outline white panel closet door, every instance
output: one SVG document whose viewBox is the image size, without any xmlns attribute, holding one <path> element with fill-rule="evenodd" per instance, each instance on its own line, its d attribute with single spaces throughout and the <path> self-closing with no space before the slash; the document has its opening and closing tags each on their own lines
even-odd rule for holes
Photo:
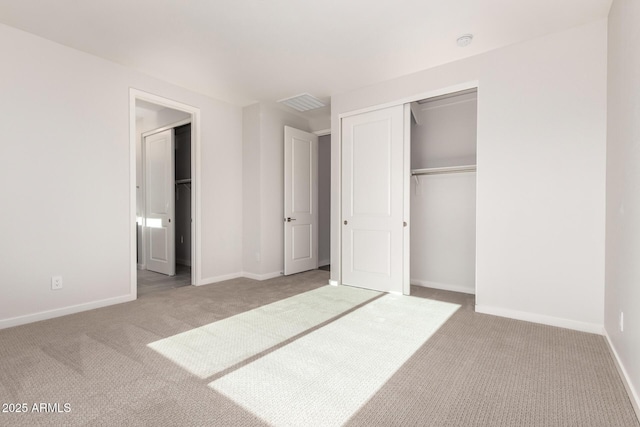
<svg viewBox="0 0 640 427">
<path fill-rule="evenodd" d="M 343 118 L 341 131 L 342 145 L 342 284 L 388 292 L 403 292 L 404 166 L 404 107 L 401 105 Z"/>
<path fill-rule="evenodd" d="M 284 158 L 284 180 L 285 184 L 284 193 L 284 233 L 285 251 L 284 274 L 288 275 L 318 268 L 318 140 L 318 136 L 285 125 Z"/>
<path fill-rule="evenodd" d="M 175 275 L 175 223 L 174 219 L 175 201 L 174 129 L 160 132 L 144 137 L 145 163 L 146 221 L 146 265 L 148 270 L 172 276 Z"/>
</svg>

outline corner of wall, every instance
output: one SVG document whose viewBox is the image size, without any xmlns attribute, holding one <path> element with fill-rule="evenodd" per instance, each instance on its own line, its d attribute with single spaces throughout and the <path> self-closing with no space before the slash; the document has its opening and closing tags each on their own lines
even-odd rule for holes
<svg viewBox="0 0 640 427">
<path fill-rule="evenodd" d="M 622 362 L 618 353 L 605 327 L 604 332 L 605 340 L 609 351 L 629 397 L 637 417 L 640 421 L 640 394 L 634 387 L 630 377 Z"/>
</svg>

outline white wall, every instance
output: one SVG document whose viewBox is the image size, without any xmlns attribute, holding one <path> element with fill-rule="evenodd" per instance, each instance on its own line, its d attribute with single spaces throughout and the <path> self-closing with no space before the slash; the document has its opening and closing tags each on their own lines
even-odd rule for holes
<svg viewBox="0 0 640 427">
<path fill-rule="evenodd" d="M 312 132 L 318 132 L 319 134 L 324 133 L 331 128 L 331 108 L 330 104 L 326 106 L 316 110 L 307 111 L 304 116 L 308 118 L 309 126 Z"/>
<path fill-rule="evenodd" d="M 475 293 L 476 211 L 475 207 L 476 195 L 476 174 L 472 172 L 420 176 L 411 181 L 411 205 L 410 222 L 411 226 L 410 271 L 411 284 L 472 294 Z"/>
<path fill-rule="evenodd" d="M 244 221 L 247 227 L 243 239 L 245 245 L 243 257 L 245 261 L 244 270 L 249 278 L 264 279 L 279 276 L 284 270 L 284 125 L 289 126 L 306 131 L 310 131 L 308 121 L 296 115 L 282 110 L 268 103 L 260 103 L 245 108 L 243 122 L 245 133 L 243 139 L 245 162 L 244 168 L 253 168 L 244 172 L 244 187 L 249 192 L 243 196 L 246 204 Z"/>
<path fill-rule="evenodd" d="M 12 58 L 0 67 L 0 113 L 5 119 L 3 126 L 4 141 L 12 141 L 2 145 L 0 179 L 7 184 L 0 191 L 1 199 L 13 201 L 2 210 L 3 225 L 0 245 L 3 295 L 0 299 L 0 327 L 12 325 L 131 299 L 130 269 L 132 265 L 130 242 L 132 229 L 129 129 L 129 89 L 133 87 L 199 108 L 201 112 L 202 159 L 202 282 L 211 281 L 241 273 L 242 193 L 242 114 L 241 109 L 154 79 L 130 69 L 0 24 L 0 52 L 4 58 Z M 51 275 L 63 275 L 64 289 L 56 291 L 50 290 Z"/>
<path fill-rule="evenodd" d="M 330 237 L 331 177 L 331 135 L 319 136 L 318 153 L 318 252 L 319 266 L 323 266 L 330 263 Z"/>
<path fill-rule="evenodd" d="M 411 181 L 410 203 L 411 207 L 410 218 L 411 229 L 410 248 L 410 274 L 411 284 L 475 294 L 476 248 L 476 172 L 444 174 L 415 176 Z M 433 167 L 471 165 L 476 164 L 477 94 L 471 93 L 412 105 L 418 123 L 412 121 L 411 132 L 411 169 L 419 169 Z"/>
<path fill-rule="evenodd" d="M 634 42 L 640 38 L 640 2 L 633 0 L 614 0 L 609 16 L 608 51 L 608 97 L 607 168 L 607 198 L 605 328 L 611 344 L 624 370 L 635 400 L 636 411 L 640 413 L 640 282 L 640 208 L 640 53 Z M 620 312 L 624 312 L 624 332 L 620 331 Z"/>
<path fill-rule="evenodd" d="M 601 333 L 604 319 L 604 210 L 606 108 L 606 19 L 589 24 L 350 92 L 332 96 L 332 266 L 337 266 L 339 258 L 340 183 L 339 114 L 382 104 L 415 100 L 442 93 L 444 88 L 461 89 L 466 82 L 478 83 L 477 196 L 477 250 L 476 301 L 478 310 L 491 313 Z M 332 268 L 331 279 L 339 281 L 339 268 Z"/>
<path fill-rule="evenodd" d="M 260 104 L 254 104 L 243 109 L 243 140 L 242 144 L 243 150 L 243 268 L 245 272 L 257 275 L 261 274 L 261 197 L 261 166 L 260 121 Z"/>
<path fill-rule="evenodd" d="M 417 117 L 420 123 L 415 123 L 412 119 L 411 134 L 411 169 L 465 165 L 472 165 L 476 163 L 477 117 L 477 93 L 470 93 L 413 105 L 412 110 Z"/>
</svg>

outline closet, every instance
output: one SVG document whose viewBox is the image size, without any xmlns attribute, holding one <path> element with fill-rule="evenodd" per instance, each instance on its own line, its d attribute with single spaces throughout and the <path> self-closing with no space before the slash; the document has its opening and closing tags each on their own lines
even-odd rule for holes
<svg viewBox="0 0 640 427">
<path fill-rule="evenodd" d="M 191 267 L 191 199 L 192 195 L 191 190 L 191 124 L 187 124 L 174 128 L 175 152 L 175 218 L 176 224 L 175 228 L 176 264 L 187 266 Z"/>
<path fill-rule="evenodd" d="M 475 293 L 476 179 L 477 94 L 477 88 L 418 101 L 411 104 L 411 167 L 410 218 L 411 222 L 410 239 L 410 284 L 467 293 Z"/>
</svg>

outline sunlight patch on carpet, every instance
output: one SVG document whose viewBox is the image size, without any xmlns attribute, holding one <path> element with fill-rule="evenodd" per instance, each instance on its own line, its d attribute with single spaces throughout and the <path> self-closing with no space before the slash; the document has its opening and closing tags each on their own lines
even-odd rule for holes
<svg viewBox="0 0 640 427">
<path fill-rule="evenodd" d="M 344 286 L 325 286 L 283 300 L 148 344 L 148 346 L 193 374 L 203 379 L 211 376 L 347 311 L 362 303 L 378 296 L 379 292 Z"/>
<path fill-rule="evenodd" d="M 414 297 L 387 294 L 319 329 L 255 361 L 212 382 L 208 385 L 270 424 L 277 426 L 293 426 L 321 424 L 326 426 L 341 425 L 357 412 L 460 306 L 455 304 Z"/>
</svg>

